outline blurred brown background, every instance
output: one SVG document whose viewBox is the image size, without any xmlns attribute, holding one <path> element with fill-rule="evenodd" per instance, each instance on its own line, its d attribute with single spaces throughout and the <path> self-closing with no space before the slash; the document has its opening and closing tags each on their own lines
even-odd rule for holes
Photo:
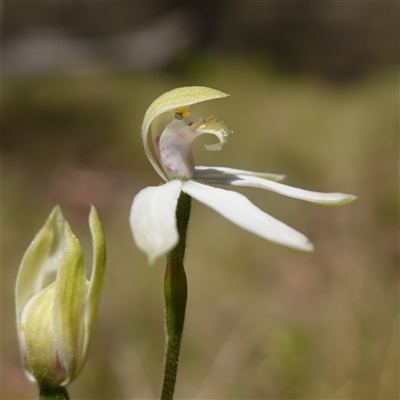
<svg viewBox="0 0 400 400">
<path fill-rule="evenodd" d="M 287 174 L 287 184 L 320 191 L 342 191 L 360 196 L 356 203 L 338 208 L 321 207 L 258 190 L 242 190 L 256 205 L 309 236 L 317 248 L 313 254 L 305 254 L 268 243 L 236 227 L 202 205 L 194 203 L 187 260 L 189 299 L 176 398 L 218 399 L 399 399 L 398 184 L 399 87 L 399 4 L 395 2 L 112 2 L 76 2 L 2 2 L 2 244 L 2 399 L 25 399 L 37 397 L 36 386 L 27 382 L 21 370 L 16 337 L 13 290 L 19 262 L 31 239 L 43 224 L 54 204 L 58 203 L 84 247 L 88 265 L 91 253 L 87 219 L 90 203 L 97 205 L 108 240 L 108 270 L 94 339 L 86 367 L 70 388 L 71 399 L 124 399 L 157 398 L 160 385 L 163 353 L 163 261 L 150 268 L 132 241 L 127 218 L 132 200 L 139 189 L 162 182 L 144 156 L 139 133 L 144 111 L 157 96 L 177 86 L 200 85 L 214 87 L 232 95 L 228 99 L 196 105 L 196 114 L 223 119 L 235 133 L 220 153 L 206 152 L 199 142 L 195 150 L 196 162 Z"/>
</svg>

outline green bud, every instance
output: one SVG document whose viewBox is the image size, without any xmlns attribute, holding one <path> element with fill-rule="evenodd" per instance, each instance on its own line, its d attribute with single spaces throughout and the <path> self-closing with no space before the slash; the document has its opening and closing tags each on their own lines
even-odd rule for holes
<svg viewBox="0 0 400 400">
<path fill-rule="evenodd" d="M 72 232 L 69 225 L 63 216 L 60 207 L 56 206 L 26 251 L 21 263 L 16 284 L 16 299 L 17 329 L 23 364 L 29 379 L 37 381 L 40 387 L 53 387 L 66 386 L 77 376 L 85 362 L 92 333 L 102 288 L 105 266 L 105 243 L 103 231 L 96 209 L 92 206 L 89 219 L 94 251 L 90 281 L 86 280 L 86 269 L 82 249 L 78 240 Z"/>
</svg>

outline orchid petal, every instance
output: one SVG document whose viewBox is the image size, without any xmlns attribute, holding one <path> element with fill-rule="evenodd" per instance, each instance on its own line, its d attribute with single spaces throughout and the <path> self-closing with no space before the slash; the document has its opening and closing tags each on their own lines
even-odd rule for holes
<svg viewBox="0 0 400 400">
<path fill-rule="evenodd" d="M 304 235 L 262 211 L 253 204 L 244 196 L 238 193 L 212 187 L 193 181 L 187 181 L 183 183 L 182 190 L 194 198 L 213 209 L 226 218 L 235 224 L 265 239 L 300 250 L 309 251 L 313 250 L 313 246 Z"/>
<path fill-rule="evenodd" d="M 286 185 L 276 182 L 269 181 L 258 177 L 242 175 L 238 175 L 235 177 L 230 178 L 214 179 L 213 183 L 233 186 L 252 187 L 269 190 L 279 194 L 326 206 L 341 205 L 352 202 L 358 198 L 354 195 L 339 193 L 326 193 L 310 191 Z"/>
<path fill-rule="evenodd" d="M 133 200 L 130 217 L 130 224 L 134 239 L 138 248 L 145 252 L 148 258 L 149 263 L 153 263 L 159 256 L 163 255 L 176 246 L 179 239 L 176 220 L 176 209 L 178 200 L 182 186 L 182 181 L 178 180 L 173 180 L 161 186 L 155 187 L 148 187 L 139 192 Z"/>
<path fill-rule="evenodd" d="M 165 93 L 159 97 L 150 105 L 145 114 L 142 126 L 142 138 L 146 154 L 149 160 L 160 176 L 165 180 L 167 180 L 157 157 L 152 141 L 154 138 L 148 136 L 150 126 L 155 119 L 162 114 L 166 113 L 165 121 L 162 122 L 165 127 L 165 122 L 170 122 L 171 118 L 167 115 L 175 109 L 187 106 L 209 100 L 225 97 L 228 95 L 220 91 L 210 88 L 193 86 L 194 87 L 183 87 L 174 89 Z"/>
<path fill-rule="evenodd" d="M 194 178 L 206 183 L 214 183 L 216 179 L 223 178 L 234 178 L 238 175 L 246 175 L 253 176 L 274 181 L 280 181 L 284 179 L 286 175 L 279 174 L 260 172 L 251 171 L 232 168 L 215 166 L 196 166 Z"/>
</svg>

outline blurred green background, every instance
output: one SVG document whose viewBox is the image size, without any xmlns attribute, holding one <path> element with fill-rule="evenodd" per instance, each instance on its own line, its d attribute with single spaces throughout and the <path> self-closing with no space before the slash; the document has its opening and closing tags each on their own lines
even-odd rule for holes
<svg viewBox="0 0 400 400">
<path fill-rule="evenodd" d="M 310 3 L 207 2 L 190 4 L 177 2 L 61 2 L 49 3 L 3 2 L 2 143 L 2 399 L 26 399 L 37 397 L 36 386 L 26 381 L 21 368 L 15 326 L 14 285 L 21 256 L 55 204 L 59 204 L 83 246 L 89 265 L 91 253 L 87 216 L 91 202 L 98 208 L 107 237 L 108 259 L 105 285 L 90 355 L 83 372 L 69 388 L 72 399 L 126 399 L 157 398 L 160 386 L 163 356 L 163 260 L 150 267 L 132 241 L 128 220 L 132 199 L 141 188 L 162 183 L 144 155 L 139 134 L 142 119 L 148 104 L 165 91 L 179 86 L 200 85 L 210 86 L 231 94 L 231 98 L 197 105 L 195 111 L 198 115 L 219 117 L 235 132 L 227 145 L 218 153 L 204 151 L 201 138 L 194 151 L 197 164 L 226 166 L 287 174 L 286 183 L 311 190 L 348 192 L 360 196 L 356 203 L 336 208 L 317 206 L 256 189 L 239 190 L 262 209 L 309 236 L 317 250 L 309 255 L 269 243 L 236 227 L 199 203 L 194 202 L 186 266 L 190 289 L 176 398 L 220 399 L 399 399 L 399 354 L 398 225 L 399 43 L 399 3 Z"/>
</svg>

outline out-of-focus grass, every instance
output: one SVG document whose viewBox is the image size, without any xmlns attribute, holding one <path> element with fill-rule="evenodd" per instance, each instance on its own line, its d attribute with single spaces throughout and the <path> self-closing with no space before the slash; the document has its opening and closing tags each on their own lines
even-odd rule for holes
<svg viewBox="0 0 400 400">
<path fill-rule="evenodd" d="M 2 295 L 3 299 L 3 399 L 33 398 L 36 394 L 34 385 L 27 384 L 21 372 L 14 323 L 13 287 L 21 256 L 55 203 L 59 203 L 90 259 L 90 240 L 86 221 L 90 203 L 97 205 L 106 232 L 108 249 L 107 275 L 97 327 L 87 365 L 70 389 L 72 398 L 92 399 L 155 398 L 158 393 L 162 366 L 163 338 L 163 261 L 149 268 L 143 255 L 134 246 L 128 224 L 129 207 L 135 194 L 145 186 L 161 183 L 143 154 L 139 131 L 145 108 L 163 91 L 182 85 L 207 85 L 230 93 L 232 97 L 195 106 L 198 115 L 215 115 L 235 131 L 229 143 L 218 153 L 206 152 L 200 144 L 208 139 L 200 139 L 195 150 L 197 163 L 221 165 L 287 174 L 287 184 L 322 191 L 345 191 L 361 197 L 353 204 L 337 208 L 325 208 L 254 189 L 240 190 L 261 208 L 308 235 L 317 248 L 313 254 L 305 254 L 271 244 L 237 228 L 201 204 L 194 203 L 187 260 L 189 299 L 176 398 L 341 398 L 398 399 L 398 186 L 397 173 L 399 88 L 397 72 L 383 71 L 381 75 L 346 84 L 330 84 L 313 78 L 276 76 L 248 59 L 214 59 L 213 68 L 194 69 L 180 76 L 150 73 L 104 73 L 4 80 L 3 223 Z"/>
</svg>

